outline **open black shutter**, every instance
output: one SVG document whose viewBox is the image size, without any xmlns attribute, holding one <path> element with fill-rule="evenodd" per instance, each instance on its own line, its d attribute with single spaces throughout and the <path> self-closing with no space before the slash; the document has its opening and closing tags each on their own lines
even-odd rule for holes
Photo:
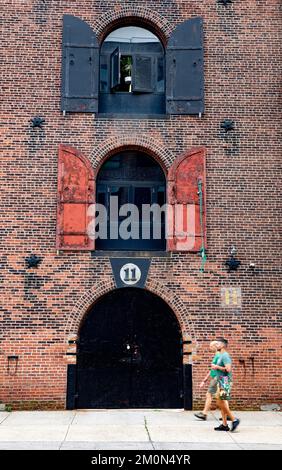
<svg viewBox="0 0 282 470">
<path fill-rule="evenodd" d="M 98 111 L 98 90 L 99 68 L 99 47 L 96 35 L 87 23 L 76 17 L 69 15 L 64 15 L 63 20 L 62 68 L 62 101 L 61 105 L 62 111 L 92 113 Z"/>
<path fill-rule="evenodd" d="M 204 82 L 203 59 L 203 21 L 201 17 L 197 17 L 185 21 L 177 26 L 170 37 L 167 48 L 166 73 L 167 113 L 172 114 L 199 114 L 204 112 Z"/>
<path fill-rule="evenodd" d="M 133 84 L 132 91 L 135 92 L 145 93 L 149 93 L 154 91 L 153 80 L 153 70 L 154 72 L 153 60 L 154 60 L 152 56 L 140 55 L 137 54 L 133 56 Z"/>
<path fill-rule="evenodd" d="M 120 51 L 118 46 L 113 52 L 111 55 L 111 88 L 113 88 L 119 85 L 120 83 Z"/>
</svg>

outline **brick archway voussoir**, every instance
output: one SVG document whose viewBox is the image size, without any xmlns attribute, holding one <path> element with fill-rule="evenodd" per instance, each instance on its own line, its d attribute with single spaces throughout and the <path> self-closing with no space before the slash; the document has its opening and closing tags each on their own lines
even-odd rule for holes
<svg viewBox="0 0 282 470">
<path fill-rule="evenodd" d="M 136 5 L 125 6 L 121 6 L 117 9 L 114 9 L 100 16 L 95 24 L 93 25 L 96 33 L 101 42 L 109 32 L 116 27 L 121 26 L 126 24 L 127 20 L 139 20 L 142 26 L 142 23 L 150 25 L 165 43 L 167 41 L 173 29 L 171 23 L 158 13 L 152 9 Z"/>
<path fill-rule="evenodd" d="M 77 302 L 69 316 L 65 331 L 65 335 L 67 338 L 71 336 L 73 337 L 78 335 L 79 330 L 82 320 L 94 303 L 104 295 L 116 289 L 116 288 L 113 278 L 107 282 L 103 282 L 95 284 L 84 292 Z M 161 298 L 170 306 L 178 320 L 182 333 L 183 337 L 190 336 L 195 342 L 195 334 L 192 321 L 186 306 L 173 291 L 160 283 L 148 278 L 145 288 L 149 291 L 155 294 Z M 189 326 L 187 329 L 187 319 L 188 318 Z"/>
<path fill-rule="evenodd" d="M 156 158 L 165 170 L 168 170 L 174 160 L 173 154 L 165 147 L 163 143 L 154 139 L 144 136 L 133 136 L 129 135 L 127 136 L 116 136 L 106 140 L 101 144 L 95 147 L 90 159 L 94 169 L 97 170 L 108 157 L 120 151 L 128 149 L 137 149 L 151 155 Z"/>
</svg>

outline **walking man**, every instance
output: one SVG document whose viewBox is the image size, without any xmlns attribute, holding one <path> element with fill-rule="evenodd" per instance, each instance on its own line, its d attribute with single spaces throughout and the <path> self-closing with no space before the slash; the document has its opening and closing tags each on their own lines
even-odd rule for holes
<svg viewBox="0 0 282 470">
<path fill-rule="evenodd" d="M 219 427 L 213 428 L 217 431 L 230 431 L 229 427 L 227 424 L 227 417 L 229 416 L 230 420 L 232 421 L 231 426 L 231 432 L 235 431 L 239 424 L 240 420 L 234 416 L 229 407 L 229 401 L 231 397 L 232 379 L 231 367 L 232 362 L 231 358 L 227 351 L 228 341 L 221 337 L 217 339 L 218 347 L 217 349 L 220 354 L 217 359 L 215 364 L 212 364 L 211 368 L 216 372 L 217 378 L 217 405 L 221 411 L 222 417 L 222 423 Z"/>
<path fill-rule="evenodd" d="M 201 383 L 199 388 L 203 388 L 207 381 L 210 379 L 208 390 L 206 394 L 206 398 L 205 405 L 203 411 L 194 414 L 198 419 L 205 420 L 207 419 L 207 416 L 211 406 L 213 396 L 216 395 L 217 389 L 217 372 L 211 368 L 208 373 Z M 212 364 L 216 364 L 218 359 L 220 355 L 220 351 L 217 351 L 218 347 L 217 341 L 210 341 L 210 350 L 215 353 L 214 358 L 213 356 Z"/>
</svg>

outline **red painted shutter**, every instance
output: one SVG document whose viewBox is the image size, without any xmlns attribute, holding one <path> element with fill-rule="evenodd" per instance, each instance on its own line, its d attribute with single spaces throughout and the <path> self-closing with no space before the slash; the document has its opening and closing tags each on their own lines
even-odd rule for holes
<svg viewBox="0 0 282 470">
<path fill-rule="evenodd" d="M 61 145 L 59 149 L 58 188 L 57 230 L 57 250 L 94 250 L 94 239 L 89 238 L 88 231 L 91 226 L 91 221 L 93 227 L 94 212 L 91 206 L 94 202 L 95 193 L 94 178 L 94 173 L 89 161 L 73 148 L 67 146 Z"/>
<path fill-rule="evenodd" d="M 190 151 L 178 157 L 169 170 L 168 175 L 168 202 L 170 206 L 168 213 L 168 251 L 188 251 L 197 252 L 201 249 L 202 243 L 202 236 L 200 214 L 200 201 L 198 191 L 198 183 L 200 179 L 202 183 L 203 199 L 203 229 L 204 242 L 206 246 L 206 216 L 205 192 L 206 187 L 205 176 L 205 148 L 195 148 Z"/>
</svg>

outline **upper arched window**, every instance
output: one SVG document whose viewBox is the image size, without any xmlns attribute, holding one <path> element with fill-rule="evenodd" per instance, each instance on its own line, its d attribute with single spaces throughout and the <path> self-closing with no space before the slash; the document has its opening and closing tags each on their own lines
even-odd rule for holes
<svg viewBox="0 0 282 470">
<path fill-rule="evenodd" d="M 132 26 L 127 26 L 115 30 L 106 37 L 101 47 L 100 60 L 100 90 L 99 113 L 138 113 L 157 114 L 165 112 L 165 92 L 164 53 L 164 49 L 158 37 L 149 31 L 143 28 Z"/>
<path fill-rule="evenodd" d="M 203 92 L 203 41 L 202 18 L 198 17 L 187 20 L 177 26 L 164 46 L 156 34 L 148 29 L 133 25 L 124 25 L 113 30 L 99 43 L 96 33 L 86 22 L 70 15 L 65 15 L 63 23 L 62 99 L 62 110 L 66 112 L 90 112 L 110 115 L 123 114 L 153 115 L 164 114 L 200 114 L 204 111 Z"/>
<path fill-rule="evenodd" d="M 164 93 L 164 52 L 163 47 L 158 37 L 146 29 L 138 27 L 129 26 L 117 29 L 108 35 L 102 44 L 100 58 L 100 92 L 119 92 L 130 93 L 155 92 Z"/>
</svg>

